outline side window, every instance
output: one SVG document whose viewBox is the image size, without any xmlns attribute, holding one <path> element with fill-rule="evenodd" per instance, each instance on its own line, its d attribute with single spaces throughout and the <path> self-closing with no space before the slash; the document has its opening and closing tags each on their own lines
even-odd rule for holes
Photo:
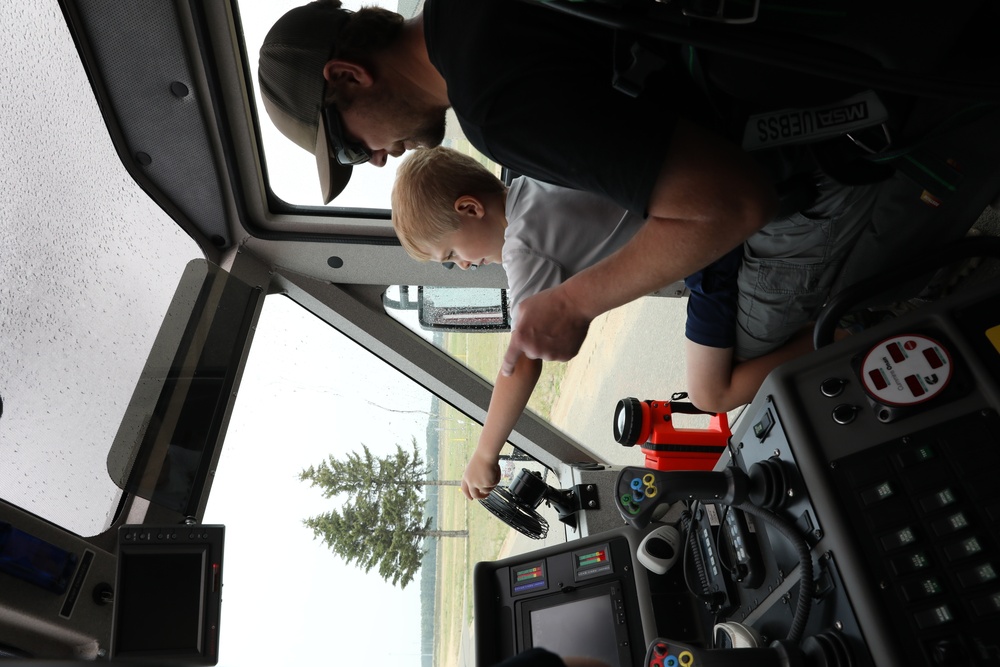
<svg viewBox="0 0 1000 667">
<path fill-rule="evenodd" d="M 244 665 L 329 662 L 366 665 L 376 647 L 384 647 L 402 664 L 416 663 L 416 656 L 436 656 L 434 665 L 461 654 L 472 612 L 472 568 L 476 562 L 539 548 L 538 542 L 516 535 L 478 503 L 466 501 L 458 486 L 470 448 L 478 440 L 479 425 L 284 296 L 266 296 L 209 499 L 204 522 L 226 524 L 226 608 L 221 640 L 226 664 Z M 367 552 L 334 552 L 330 546 L 354 529 L 373 535 L 390 522 L 378 510 L 394 511 L 401 502 L 412 525 L 406 541 L 423 553 L 416 571 L 403 548 L 400 560 L 387 564 L 388 575 L 409 570 L 413 578 L 404 588 L 387 582 L 379 574 L 384 562 L 366 563 Z M 415 493 L 405 490 L 413 481 L 400 466 L 387 488 L 353 484 L 384 464 L 379 463 L 341 477 L 350 490 L 326 493 L 335 487 L 324 482 L 313 485 L 304 472 L 354 455 L 396 461 L 397 449 L 420 458 L 420 489 Z M 272 595 L 281 596 L 281 608 L 294 609 L 294 614 L 264 613 L 274 607 Z M 254 636 L 284 637 L 279 646 L 245 640 Z M 330 625 L 352 640 L 329 643 Z M 379 552 L 397 553 L 398 542 L 378 545 Z M 385 644 L 387 622 L 393 627 L 391 647 Z M 549 530 L 550 539 L 559 539 L 562 530 Z M 547 513 L 549 525 L 559 525 L 553 513 Z M 531 466 L 530 462 L 512 460 L 511 464 Z"/>
<path fill-rule="evenodd" d="M 505 290 L 498 289 L 398 286 L 390 286 L 383 296 L 383 303 L 389 315 L 491 382 L 495 381 L 510 338 L 510 322 Z M 567 368 L 565 364 L 545 364 L 541 375 L 527 407 L 547 420 L 551 420 L 551 412 Z"/>
<path fill-rule="evenodd" d="M 257 54 L 270 27 L 286 12 L 302 4 L 302 0 L 271 0 L 267 2 L 241 1 L 239 8 L 250 72 L 249 85 L 254 92 L 263 146 L 263 155 L 268 183 L 275 195 L 289 204 L 304 206 L 323 206 L 317 175 L 315 158 L 282 135 L 271 123 L 263 106 L 257 80 Z M 349 184 L 327 207 L 334 208 L 378 209 L 386 210 L 390 208 L 390 194 L 399 159 L 390 158 L 384 168 L 361 167 L 353 170 Z M 500 177 L 501 168 L 480 155 L 467 141 L 454 114 L 449 110 L 443 145 L 477 157 Z M 355 11 L 364 6 L 382 6 L 410 18 L 422 9 L 422 2 L 399 2 L 395 0 L 345 0 L 342 6 Z"/>
<path fill-rule="evenodd" d="M 674 393 L 686 391 L 684 322 L 686 317 L 686 299 L 647 297 L 635 301 L 594 319 L 579 355 L 567 363 L 547 362 L 528 404 L 530 410 L 605 461 L 618 465 L 643 465 L 644 457 L 639 447 L 626 447 L 617 443 L 613 434 L 613 422 L 616 405 L 622 399 L 632 397 L 642 400 L 666 400 Z M 390 316 L 490 382 L 495 381 L 510 340 L 510 331 L 494 331 L 484 328 L 453 332 L 431 331 L 417 318 L 419 291 L 413 286 L 390 286 L 383 296 L 383 303 Z M 457 303 L 461 303 L 461 293 L 477 291 L 451 287 Z M 704 427 L 699 419 L 684 427 Z M 517 454 L 508 443 L 505 453 L 513 456 Z M 514 473 L 520 471 L 516 465 L 508 465 Z"/>
</svg>

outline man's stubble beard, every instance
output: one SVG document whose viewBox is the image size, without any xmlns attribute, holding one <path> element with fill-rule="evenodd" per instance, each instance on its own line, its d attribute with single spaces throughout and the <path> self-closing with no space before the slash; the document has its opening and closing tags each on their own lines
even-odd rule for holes
<svg viewBox="0 0 1000 667">
<path fill-rule="evenodd" d="M 441 145 L 444 139 L 446 131 L 446 108 L 435 112 L 430 112 L 427 124 L 421 129 L 416 138 L 421 145 L 427 147 L 435 147 Z"/>
<path fill-rule="evenodd" d="M 403 129 L 400 133 L 403 140 L 428 148 L 438 146 L 443 142 L 446 130 L 446 116 L 447 108 L 435 107 L 414 104 L 407 96 L 393 91 L 383 90 L 381 93 L 368 100 L 368 104 L 389 114 L 388 119 L 394 127 Z"/>
</svg>

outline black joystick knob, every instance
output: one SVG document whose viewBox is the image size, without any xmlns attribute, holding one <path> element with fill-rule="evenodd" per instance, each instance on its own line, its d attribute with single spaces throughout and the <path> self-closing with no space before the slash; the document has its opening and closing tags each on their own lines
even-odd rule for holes
<svg viewBox="0 0 1000 667">
<path fill-rule="evenodd" d="M 754 463 L 749 470 L 750 486 L 748 497 L 753 504 L 759 507 L 770 510 L 776 510 L 782 507 L 789 496 L 789 486 L 787 477 L 781 460 L 775 457 Z"/>
<path fill-rule="evenodd" d="M 802 651 L 805 655 L 807 664 L 813 667 L 853 667 L 857 664 L 849 643 L 843 634 L 835 630 L 831 630 L 806 638 L 802 644 Z"/>
</svg>

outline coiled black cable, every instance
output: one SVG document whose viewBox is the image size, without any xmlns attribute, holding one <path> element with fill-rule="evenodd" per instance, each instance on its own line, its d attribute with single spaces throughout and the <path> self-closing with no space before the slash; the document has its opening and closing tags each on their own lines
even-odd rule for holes
<svg viewBox="0 0 1000 667">
<path fill-rule="evenodd" d="M 696 526 L 693 521 L 693 511 L 690 507 L 681 514 L 682 526 L 686 532 L 681 566 L 685 583 L 688 589 L 692 593 L 700 600 L 713 608 L 714 613 L 716 601 L 710 590 L 710 583 L 700 549 L 696 542 L 692 542 L 692 538 L 696 538 Z M 700 585 L 697 590 L 691 584 L 689 579 L 688 556 L 690 552 Z"/>
<path fill-rule="evenodd" d="M 797 644 L 801 641 L 809 616 L 814 595 L 815 580 L 812 559 L 809 547 L 805 540 L 797 531 L 792 523 L 783 517 L 758 507 L 749 502 L 744 502 L 734 506 L 739 509 L 758 518 L 772 526 L 784 535 L 795 548 L 798 553 L 800 562 L 799 593 L 791 627 L 787 636 L 788 641 Z"/>
</svg>

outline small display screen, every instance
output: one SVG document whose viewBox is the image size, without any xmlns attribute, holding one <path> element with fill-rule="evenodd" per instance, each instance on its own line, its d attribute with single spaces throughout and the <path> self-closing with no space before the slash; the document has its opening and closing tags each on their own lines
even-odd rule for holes
<svg viewBox="0 0 1000 667">
<path fill-rule="evenodd" d="M 575 564 L 575 579 L 579 581 L 584 579 L 606 575 L 613 571 L 609 547 L 605 544 L 580 551 L 574 552 Z"/>
<path fill-rule="evenodd" d="M 543 590 L 547 588 L 547 584 L 545 573 L 544 563 L 540 561 L 535 563 L 525 565 L 515 569 L 512 573 L 512 593 L 515 595 L 531 591 Z"/>
<path fill-rule="evenodd" d="M 118 654 L 131 653 L 201 654 L 203 647 L 203 625 L 206 577 L 205 551 L 200 549 L 153 553 L 147 552 L 130 552 L 124 548 L 120 556 L 119 586 L 116 592 L 117 620 L 116 647 Z"/>
<path fill-rule="evenodd" d="M 531 646 L 544 648 L 563 656 L 584 656 L 603 661 L 612 667 L 621 667 L 612 600 L 610 594 L 581 599 L 554 606 L 533 610 L 530 614 Z"/>
<path fill-rule="evenodd" d="M 13 527 L 8 523 L 0 522 L 0 570 L 21 579 L 58 594 L 64 593 L 77 563 L 77 556 L 43 540 Z"/>
<path fill-rule="evenodd" d="M 583 569 L 606 563 L 609 559 L 608 554 L 606 549 L 600 549 L 582 554 L 577 554 L 577 565 L 578 569 Z"/>
</svg>

